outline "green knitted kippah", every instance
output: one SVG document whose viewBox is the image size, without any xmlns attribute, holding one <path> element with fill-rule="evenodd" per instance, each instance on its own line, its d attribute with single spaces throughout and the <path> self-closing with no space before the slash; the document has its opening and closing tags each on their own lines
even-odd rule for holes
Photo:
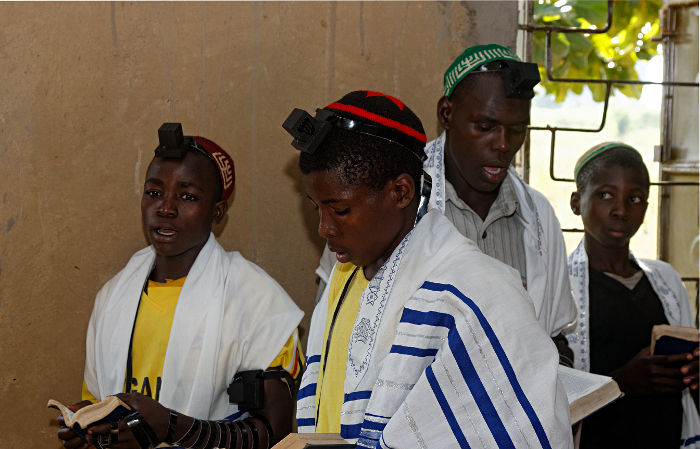
<svg viewBox="0 0 700 449">
<path fill-rule="evenodd" d="M 629 145 L 619 142 L 604 142 L 594 146 L 588 150 L 577 160 L 574 171 L 574 179 L 577 179 L 581 170 L 585 165 L 605 152 L 614 148 L 627 148 L 639 154 L 637 150 Z"/>
<path fill-rule="evenodd" d="M 459 82 L 476 68 L 486 63 L 502 60 L 508 60 L 521 61 L 515 52 L 505 47 L 495 44 L 479 45 L 467 48 L 452 64 L 447 70 L 444 75 L 444 91 L 443 95 L 450 97 Z"/>
</svg>

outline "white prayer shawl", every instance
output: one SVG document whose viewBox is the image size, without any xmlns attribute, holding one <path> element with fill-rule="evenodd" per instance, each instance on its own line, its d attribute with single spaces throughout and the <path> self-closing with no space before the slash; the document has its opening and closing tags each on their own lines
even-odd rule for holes
<svg viewBox="0 0 700 449">
<path fill-rule="evenodd" d="M 473 242 L 467 239 L 438 211 L 430 211 L 399 245 L 362 294 L 359 311 L 349 342 L 341 419 L 341 435 L 361 447 L 404 448 L 504 447 L 555 448 L 572 448 L 568 402 L 563 388 L 557 377 L 558 355 L 552 341 L 537 322 L 532 305 L 515 270 L 483 254 Z M 316 389 L 329 300 L 327 290 L 314 311 L 309 332 L 307 367 L 298 396 L 297 417 L 300 432 L 314 432 L 316 419 Z"/>
<path fill-rule="evenodd" d="M 221 419 L 240 415 L 235 404 L 229 404 L 226 389 L 236 372 L 255 369 L 266 369 L 281 350 L 301 320 L 303 314 L 278 283 L 257 266 L 246 260 L 237 252 L 226 252 L 211 233 L 208 241 L 200 252 L 185 281 L 175 312 L 163 369 L 163 380 L 159 402 L 167 407 L 200 419 Z M 142 290 L 155 262 L 155 252 L 151 246 L 134 254 L 125 267 L 99 291 L 89 323 L 86 342 L 87 350 L 84 378 L 90 392 L 99 400 L 124 390 L 128 348 Z"/>
<path fill-rule="evenodd" d="M 679 326 L 694 327 L 694 320 L 690 308 L 687 292 L 680 277 L 670 264 L 662 261 L 645 259 L 636 259 L 630 251 L 630 256 L 643 271 L 662 303 L 666 317 L 670 325 Z M 579 311 L 577 327 L 571 332 L 566 335 L 570 346 L 574 353 L 574 368 L 590 372 L 590 358 L 589 326 L 588 322 L 589 314 L 589 274 L 588 259 L 583 238 L 575 251 L 570 254 L 568 259 L 569 273 Z M 683 394 L 682 400 L 684 411 L 682 434 L 683 443 L 680 447 L 700 449 L 700 419 L 692 397 L 686 387 Z"/>
<path fill-rule="evenodd" d="M 526 184 L 511 166 L 508 175 L 511 179 L 520 204 L 522 215 L 517 217 L 523 222 L 525 230 L 523 238 L 526 255 L 527 276 L 527 291 L 534 304 L 536 314 L 540 323 L 551 336 L 556 336 L 563 330 L 573 325 L 576 318 L 576 312 L 566 268 L 566 249 L 560 224 L 551 205 L 543 195 Z M 430 206 L 439 210 L 444 214 L 446 197 L 445 184 L 444 144 L 446 134 L 443 132 L 439 138 L 428 143 L 425 148 L 427 158 L 424 162 L 424 169 L 432 178 L 433 185 L 430 201 Z"/>
</svg>

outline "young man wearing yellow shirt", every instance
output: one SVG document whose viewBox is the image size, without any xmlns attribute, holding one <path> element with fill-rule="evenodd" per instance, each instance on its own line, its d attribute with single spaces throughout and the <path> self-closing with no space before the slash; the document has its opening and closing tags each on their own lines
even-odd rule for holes
<svg viewBox="0 0 700 449">
<path fill-rule="evenodd" d="M 426 138 L 421 122 L 401 100 L 373 91 L 356 91 L 316 112 L 315 118 L 297 108 L 282 125 L 295 139 L 291 145 L 302 151 L 299 162 L 307 195 L 319 212 L 319 233 L 337 259 L 329 284 L 312 317 L 307 350 L 307 367 L 298 396 L 297 417 L 300 432 L 336 432 L 359 447 L 403 448 L 506 447 L 555 448 L 573 447 L 567 398 L 557 375 L 558 353 L 551 339 L 538 323 L 534 309 L 516 270 L 482 253 L 474 243 L 463 236 L 439 210 L 428 210 L 429 178 L 421 173 Z"/>
<path fill-rule="evenodd" d="M 297 326 L 303 314 L 280 286 L 261 269 L 243 258 L 238 252 L 225 252 L 211 232 L 213 223 L 220 223 L 226 212 L 234 184 L 233 159 L 215 143 L 205 138 L 183 136 L 180 124 L 166 124 L 159 130 L 160 144 L 147 172 L 141 208 L 144 226 L 153 245 L 134 255 L 124 269 L 108 282 L 98 294 L 88 328 L 86 361 L 82 402 L 71 407 L 75 410 L 115 393 L 135 411 L 127 418 L 91 428 L 91 443 L 97 447 L 150 448 L 162 443 L 201 448 L 266 447 L 276 438 L 283 438 L 292 428 L 294 379 L 302 369 L 303 356 L 298 349 Z M 227 388 L 234 379 L 239 381 L 254 370 L 264 389 L 264 400 L 242 406 L 248 399 L 232 401 Z M 64 426 L 57 434 L 67 449 L 84 448 L 90 445 Z"/>
</svg>

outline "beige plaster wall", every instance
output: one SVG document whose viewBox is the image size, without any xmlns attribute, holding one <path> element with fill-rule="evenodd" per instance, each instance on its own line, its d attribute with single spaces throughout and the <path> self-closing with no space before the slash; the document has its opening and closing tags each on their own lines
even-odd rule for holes
<svg viewBox="0 0 700 449">
<path fill-rule="evenodd" d="M 224 248 L 240 251 L 277 279 L 307 314 L 302 326 L 307 329 L 316 289 L 314 272 L 323 242 L 316 233 L 316 213 L 305 199 L 295 165 L 297 156 L 280 125 L 294 106 L 312 110 L 356 89 L 377 90 L 400 97 L 423 119 L 430 139 L 436 137 L 435 104 L 441 92 L 442 72 L 467 45 L 495 42 L 515 47 L 517 5 L 513 2 L 186 3 L 105 2 L 99 3 L 0 3 L 0 413 L 1 447 L 57 447 L 55 413 L 44 408 L 49 397 L 70 404 L 79 399 L 84 359 L 84 337 L 95 294 L 103 284 L 123 267 L 133 252 L 149 244 L 142 232 L 139 209 L 142 179 L 157 142 L 157 129 L 164 121 L 181 121 L 186 134 L 203 134 L 225 147 L 236 160 L 237 187 L 227 220 L 215 230 Z"/>
<path fill-rule="evenodd" d="M 280 125 L 293 107 L 318 108 L 357 88 L 377 90 L 400 97 L 424 120 L 429 139 L 436 138 L 435 104 L 441 92 L 442 73 L 465 46 L 493 42 L 515 47 L 517 7 L 515 2 L 265 3 L 151 3 L 133 2 L 71 3 L 0 3 L 0 426 L 4 447 L 57 447 L 55 413 L 44 408 L 49 397 L 69 404 L 79 400 L 84 358 L 85 332 L 96 291 L 125 265 L 131 254 L 148 244 L 142 230 L 139 209 L 143 177 L 157 142 L 157 128 L 165 121 L 182 122 L 185 133 L 206 135 L 227 149 L 236 160 L 237 188 L 227 219 L 215 231 L 225 249 L 238 251 L 267 270 L 307 313 L 302 326 L 307 329 L 316 290 L 314 273 L 323 242 L 316 233 L 317 217 L 305 198 L 295 164 L 297 155 Z"/>
</svg>

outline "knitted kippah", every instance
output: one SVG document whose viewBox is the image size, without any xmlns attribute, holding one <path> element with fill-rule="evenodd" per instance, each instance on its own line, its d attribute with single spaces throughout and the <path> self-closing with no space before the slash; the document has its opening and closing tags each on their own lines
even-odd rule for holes
<svg viewBox="0 0 700 449">
<path fill-rule="evenodd" d="M 591 161 L 607 151 L 616 148 L 624 148 L 632 150 L 639 155 L 640 159 L 642 158 L 641 154 L 634 148 L 626 144 L 619 142 L 604 142 L 594 146 L 588 150 L 577 160 L 574 171 L 574 179 L 577 179 L 582 168 Z"/>
<path fill-rule="evenodd" d="M 479 45 L 467 48 L 451 65 L 444 74 L 444 91 L 443 95 L 450 97 L 458 83 L 470 73 L 480 66 L 487 63 L 494 61 L 506 60 L 521 61 L 515 52 L 505 47 L 495 44 Z"/>
<path fill-rule="evenodd" d="M 346 95 L 338 101 L 328 105 L 324 109 L 330 110 L 342 117 L 372 125 L 385 127 L 395 132 L 401 133 L 417 144 L 421 148 L 426 144 L 427 140 L 425 132 L 420 119 L 402 102 L 394 97 L 377 92 L 369 91 L 355 91 Z"/>
<path fill-rule="evenodd" d="M 235 169 L 232 157 L 217 144 L 210 140 L 200 136 L 194 136 L 193 138 L 200 146 L 204 148 L 209 155 L 213 159 L 217 166 L 222 183 L 222 193 L 221 200 L 227 200 L 233 192 L 235 183 Z"/>
</svg>

